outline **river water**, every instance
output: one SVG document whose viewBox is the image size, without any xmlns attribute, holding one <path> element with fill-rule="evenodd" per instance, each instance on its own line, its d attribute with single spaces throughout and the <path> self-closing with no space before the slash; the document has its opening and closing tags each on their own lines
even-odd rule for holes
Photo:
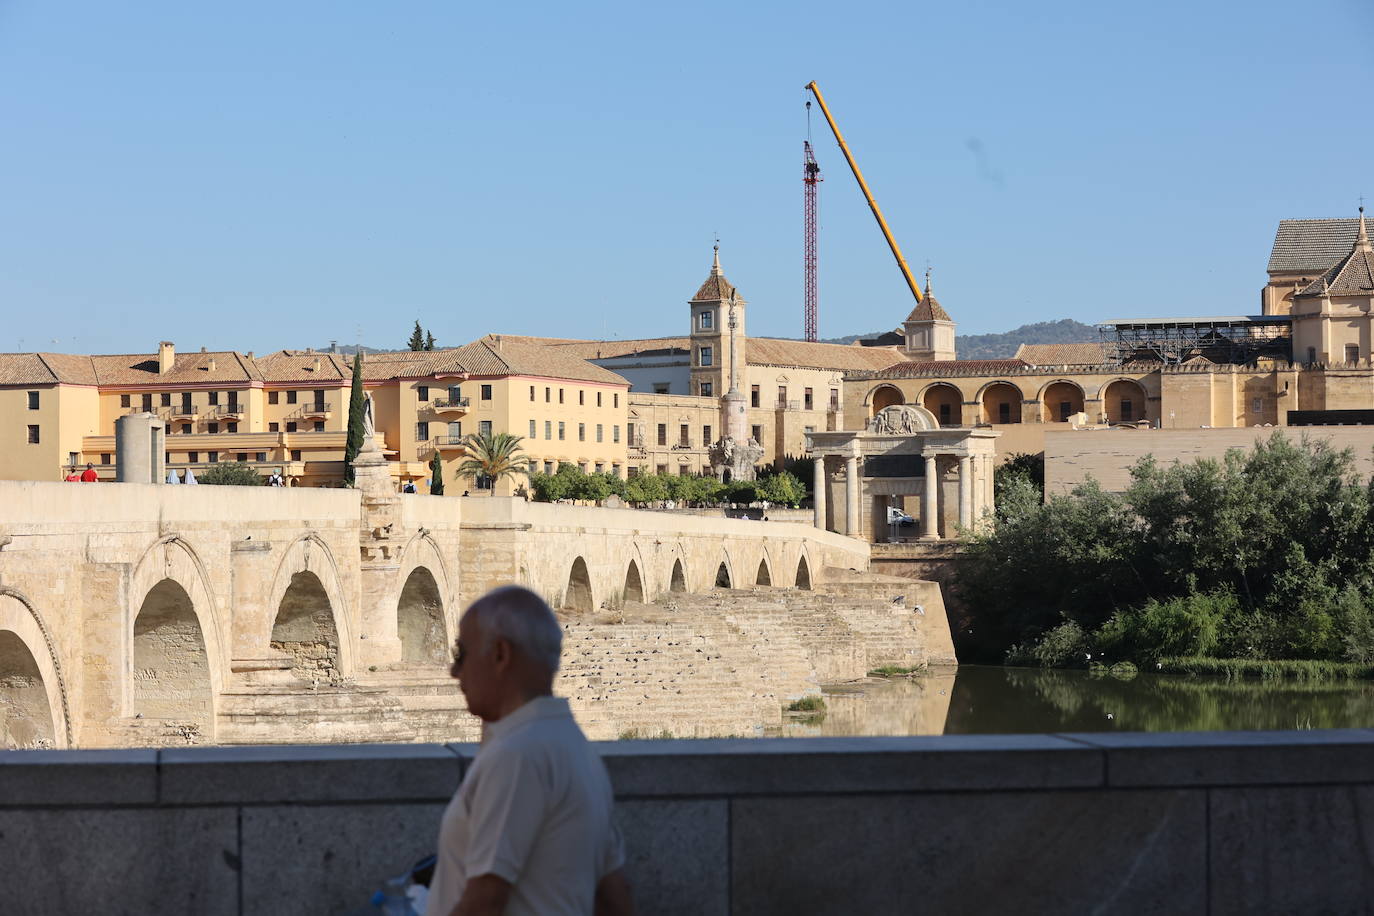
<svg viewBox="0 0 1374 916">
<path fill-rule="evenodd" d="M 1124 731 L 1268 730 L 1374 726 L 1374 681 L 1343 681 L 1309 684 L 1286 681 L 1227 681 L 1223 679 L 1141 673 L 1129 679 L 1085 671 L 969 666 L 954 670 L 936 671 L 908 678 L 878 679 L 823 688 L 827 708 L 823 716 L 789 716 L 786 725 L 771 733 L 798 736 L 911 735 Z"/>
</svg>

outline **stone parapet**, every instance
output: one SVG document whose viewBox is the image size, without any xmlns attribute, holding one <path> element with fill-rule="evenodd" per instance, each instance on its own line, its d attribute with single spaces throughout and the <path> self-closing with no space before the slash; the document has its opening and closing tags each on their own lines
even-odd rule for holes
<svg viewBox="0 0 1374 916">
<path fill-rule="evenodd" d="M 1374 895 L 1374 864 L 1364 830 L 1374 799 L 1374 729 L 1249 733 L 1111 734 L 613 742 L 598 745 L 615 788 L 638 910 L 659 914 L 925 912 L 1359 912 Z M 0 872 L 6 875 L 6 907 L 29 914 L 99 911 L 293 914 L 361 910 L 372 891 L 434 848 L 440 814 L 477 749 L 472 745 L 359 746 L 0 752 Z"/>
</svg>

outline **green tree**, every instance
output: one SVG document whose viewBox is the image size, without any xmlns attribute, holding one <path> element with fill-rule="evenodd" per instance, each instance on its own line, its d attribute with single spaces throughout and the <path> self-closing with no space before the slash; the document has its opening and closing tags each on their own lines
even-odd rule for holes
<svg viewBox="0 0 1374 916">
<path fill-rule="evenodd" d="M 344 458 L 344 482 L 346 486 L 353 486 L 356 481 L 353 464 L 363 445 L 365 400 L 363 388 L 363 354 L 360 348 L 355 355 L 352 371 L 352 377 Z"/>
<path fill-rule="evenodd" d="M 486 482 L 493 489 L 502 478 L 529 474 L 529 460 L 521 448 L 522 437 L 506 433 L 475 433 L 464 436 L 462 443 L 466 456 L 458 465 L 457 472 L 459 476 L 470 477 Z"/>
<path fill-rule="evenodd" d="M 806 490 L 802 481 L 788 471 L 784 470 L 765 476 L 758 483 L 758 497 L 771 503 L 796 508 L 806 496 Z"/>
<path fill-rule="evenodd" d="M 417 318 L 414 325 L 414 328 L 407 342 L 407 346 L 410 351 L 422 351 L 426 349 L 425 342 L 425 334 Z"/>
<path fill-rule="evenodd" d="M 210 485 L 252 486 L 259 486 L 264 485 L 265 480 L 258 472 L 245 462 L 219 462 L 197 477 L 198 483 Z"/>
<path fill-rule="evenodd" d="M 626 492 L 626 497 L 632 504 L 641 505 L 667 499 L 668 491 L 663 477 L 656 474 L 640 474 L 627 481 Z"/>
<path fill-rule="evenodd" d="M 438 496 L 444 495 L 444 488 L 443 471 L 441 455 L 437 448 L 434 453 L 430 462 L 430 475 L 431 479 L 430 488 L 430 494 Z"/>
<path fill-rule="evenodd" d="M 423 349 L 426 351 L 432 351 L 436 349 L 436 343 L 433 333 L 427 330 L 426 332 L 425 341 Z"/>
</svg>

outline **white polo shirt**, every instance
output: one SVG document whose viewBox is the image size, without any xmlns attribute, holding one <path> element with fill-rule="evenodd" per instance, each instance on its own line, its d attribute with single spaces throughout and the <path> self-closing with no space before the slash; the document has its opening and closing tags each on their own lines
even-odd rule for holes
<svg viewBox="0 0 1374 916">
<path fill-rule="evenodd" d="M 624 865 L 623 843 L 613 817 L 613 795 L 605 767 L 573 719 L 566 699 L 549 696 L 534 699 L 501 720 L 487 725 L 483 743 L 442 819 L 436 865 L 428 899 L 427 916 L 450 916 L 470 878 L 492 873 L 513 884 L 507 915 L 592 914 L 598 880 Z"/>
</svg>

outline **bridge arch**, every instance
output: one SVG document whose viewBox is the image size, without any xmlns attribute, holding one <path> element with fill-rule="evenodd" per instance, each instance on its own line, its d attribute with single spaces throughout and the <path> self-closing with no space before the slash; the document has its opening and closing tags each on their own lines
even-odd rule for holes
<svg viewBox="0 0 1374 916">
<path fill-rule="evenodd" d="M 798 560 L 794 582 L 795 588 L 806 590 L 813 590 L 813 583 L 811 565 L 805 552 L 802 552 Z"/>
<path fill-rule="evenodd" d="M 689 590 L 686 569 L 682 557 L 674 557 L 669 576 L 667 592 L 672 593 L 685 593 Z"/>
<path fill-rule="evenodd" d="M 353 677 L 356 671 L 355 635 L 341 583 L 338 565 L 328 545 L 314 532 L 299 537 L 288 546 L 277 566 L 266 607 L 269 617 L 254 635 L 253 648 L 265 652 L 273 642 L 286 643 L 317 641 L 316 637 L 334 635 L 335 653 L 330 667 L 341 677 Z M 301 672 L 324 659 L 301 645 Z"/>
<path fill-rule="evenodd" d="M 397 634 L 402 644 L 402 662 L 409 664 L 448 664 L 451 646 L 456 636 L 458 610 L 446 561 L 439 546 L 426 531 L 413 536 L 402 550 L 396 582 L 398 589 L 395 609 Z"/>
<path fill-rule="evenodd" d="M 627 565 L 622 595 L 623 602 L 645 603 L 645 590 L 639 564 L 636 558 L 631 558 Z"/>
<path fill-rule="evenodd" d="M 767 557 L 762 557 L 759 562 L 754 584 L 761 586 L 772 586 L 772 581 L 771 572 L 769 568 Z"/>
<path fill-rule="evenodd" d="M 56 649 L 46 623 L 28 598 L 16 590 L 0 586 L 0 749 L 50 747 L 64 750 L 72 745 L 71 721 L 67 690 Z"/>
<path fill-rule="evenodd" d="M 735 573 L 735 564 L 727 551 L 722 551 L 722 558 L 715 571 L 712 585 L 716 588 L 734 588 L 739 587 L 739 581 Z"/>
<path fill-rule="evenodd" d="M 163 536 L 143 552 L 129 579 L 125 636 L 130 650 L 124 653 L 122 699 L 123 715 L 184 718 L 180 713 L 165 717 L 163 712 L 172 712 L 175 705 L 160 698 L 187 689 L 194 695 L 192 721 L 209 742 L 215 740 L 218 705 L 227 681 L 226 628 L 206 567 L 196 550 L 178 534 Z M 205 698 L 201 681 L 209 693 Z"/>
<path fill-rule="evenodd" d="M 579 555 L 574 558 L 569 570 L 568 577 L 561 604 L 563 608 L 585 614 L 591 614 L 596 608 L 593 585 L 585 559 Z"/>
</svg>

